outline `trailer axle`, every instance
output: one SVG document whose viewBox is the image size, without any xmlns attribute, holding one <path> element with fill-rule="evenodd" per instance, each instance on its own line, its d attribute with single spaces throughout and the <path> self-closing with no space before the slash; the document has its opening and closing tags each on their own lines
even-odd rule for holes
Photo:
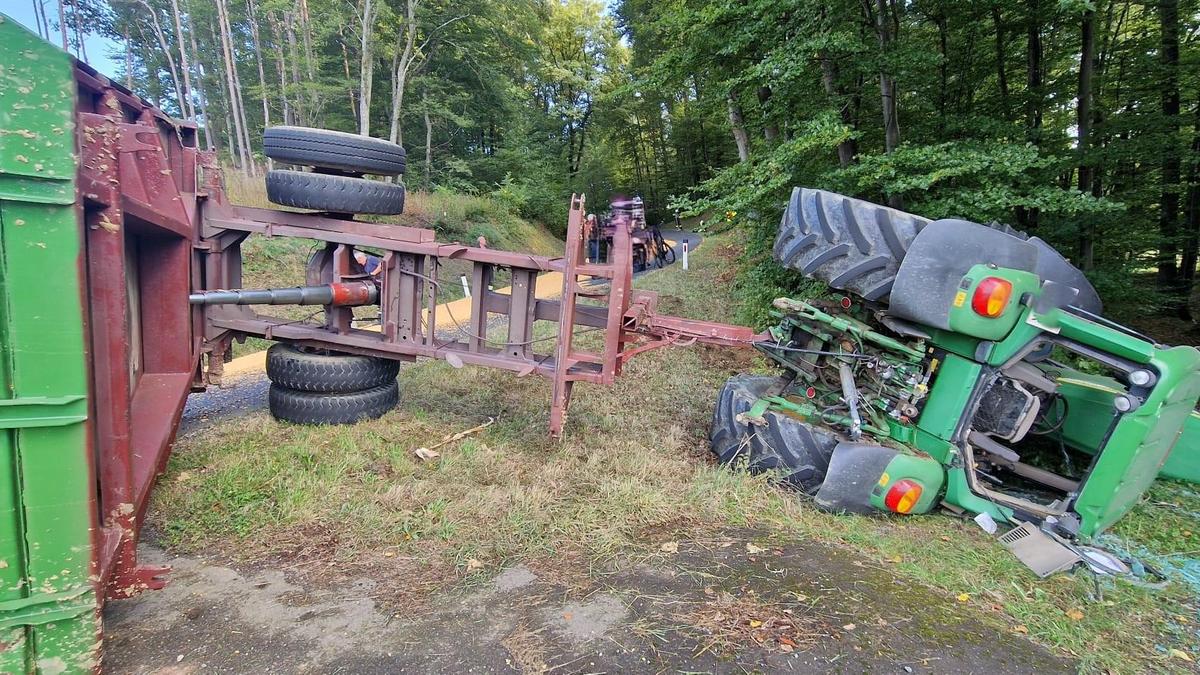
<svg viewBox="0 0 1200 675">
<path fill-rule="evenodd" d="M 369 281 L 357 281 L 279 289 L 244 289 L 209 291 L 189 294 L 189 302 L 194 305 L 310 305 L 355 306 L 376 304 L 380 293 L 376 285 Z"/>
</svg>

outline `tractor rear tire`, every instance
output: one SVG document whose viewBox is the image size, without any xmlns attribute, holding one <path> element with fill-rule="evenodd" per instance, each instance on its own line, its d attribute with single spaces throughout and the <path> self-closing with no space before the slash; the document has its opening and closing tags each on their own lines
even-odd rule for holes
<svg viewBox="0 0 1200 675">
<path fill-rule="evenodd" d="M 839 438 L 830 430 L 810 425 L 775 411 L 764 412 L 762 425 L 739 420 L 739 416 L 749 411 L 757 400 L 778 390 L 784 382 L 783 378 L 739 375 L 728 380 L 720 391 L 710 433 L 711 448 L 720 463 L 736 467 L 743 467 L 755 474 L 771 471 L 779 472 L 783 484 L 808 493 L 814 492 L 824 480 L 831 456 Z"/>
<path fill-rule="evenodd" d="M 277 419 L 298 424 L 318 425 L 323 424 L 334 425 L 351 424 L 361 421 L 380 417 L 396 406 L 399 399 L 398 383 L 394 381 L 384 385 L 352 393 L 323 393 L 298 391 L 282 387 L 273 383 L 270 387 L 268 398 L 270 412 Z"/>
<path fill-rule="evenodd" d="M 330 212 L 392 215 L 403 213 L 405 199 L 405 188 L 403 184 L 393 184 L 360 178 L 284 170 L 272 170 L 266 177 L 267 196 L 269 201 L 279 205 Z"/>
<path fill-rule="evenodd" d="M 400 365 L 398 361 L 382 358 L 324 351 L 314 351 L 283 343 L 277 343 L 268 348 L 266 363 L 267 376 L 274 385 L 296 391 L 323 393 L 335 393 L 354 392 L 379 387 L 396 380 Z"/>
<path fill-rule="evenodd" d="M 294 126 L 277 126 L 265 130 L 263 138 L 264 154 L 277 161 L 292 165 L 317 167 L 350 173 L 383 175 L 402 175 L 406 167 L 406 153 L 403 147 L 385 140 L 345 132 Z"/>
<path fill-rule="evenodd" d="M 774 257 L 780 264 L 826 283 L 833 288 L 849 292 L 869 301 L 886 301 L 899 267 L 911 242 L 931 220 L 894 209 L 830 192 L 796 187 L 782 218 L 774 249 Z"/>
</svg>

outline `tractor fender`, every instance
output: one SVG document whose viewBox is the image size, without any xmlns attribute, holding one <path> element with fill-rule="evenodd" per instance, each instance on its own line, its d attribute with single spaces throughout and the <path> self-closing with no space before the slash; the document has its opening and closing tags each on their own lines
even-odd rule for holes
<svg viewBox="0 0 1200 675">
<path fill-rule="evenodd" d="M 884 499 L 889 489 L 902 479 L 920 484 L 922 494 L 908 513 L 926 513 L 937 504 L 945 481 L 945 468 L 936 460 L 924 453 L 910 453 L 880 445 L 846 442 L 839 442 L 833 451 L 825 479 L 813 498 L 820 508 L 831 511 L 866 514 L 888 511 Z"/>
</svg>

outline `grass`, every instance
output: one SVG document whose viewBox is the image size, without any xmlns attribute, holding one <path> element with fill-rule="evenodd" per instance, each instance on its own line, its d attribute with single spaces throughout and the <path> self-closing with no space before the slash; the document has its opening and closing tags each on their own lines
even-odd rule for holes
<svg viewBox="0 0 1200 675">
<path fill-rule="evenodd" d="M 490 248 L 526 252 L 553 257 L 562 256 L 563 243 L 542 226 L 519 218 L 498 202 L 486 196 L 460 195 L 441 193 L 411 192 L 406 195 L 405 213 L 398 216 L 368 216 L 372 221 L 435 229 L 439 241 L 464 243 L 475 246 L 482 235 Z M 252 235 L 242 244 L 243 260 L 243 286 L 247 288 L 277 288 L 304 285 L 306 261 L 321 244 L 312 240 L 287 237 L 269 237 Z M 246 176 L 229 168 L 224 174 L 227 193 L 231 202 L 240 205 L 265 208 L 278 208 L 268 202 L 263 179 Z M 315 316 L 313 307 L 271 307 L 260 309 L 261 313 L 293 320 L 301 320 Z M 461 275 L 471 276 L 471 263 L 455 260 L 443 262 L 440 273 L 442 279 L 456 280 Z M 234 356 L 263 350 L 271 344 L 265 340 L 250 337 L 245 343 L 234 345 Z M 438 290 L 439 302 L 447 302 L 463 297 L 460 283 L 446 283 Z M 494 286 L 501 287 L 508 284 L 507 272 L 496 274 Z"/>
<path fill-rule="evenodd" d="M 731 472 L 710 463 L 706 435 L 716 391 L 729 374 L 765 367 L 754 355 L 694 346 L 639 355 L 614 387 L 577 386 L 565 438 L 556 444 L 545 437 L 550 389 L 547 380 L 469 367 L 456 371 L 442 362 L 424 362 L 401 369 L 402 405 L 380 419 L 351 427 L 311 428 L 278 423 L 260 412 L 181 437 L 149 515 L 164 544 L 176 551 L 215 553 L 248 563 L 268 562 L 330 581 L 339 567 L 371 565 L 396 604 L 411 604 L 439 589 L 518 561 L 586 560 L 593 565 L 655 550 L 665 536 L 682 539 L 735 528 L 750 528 L 784 540 L 814 540 L 846 548 L 891 571 L 911 587 L 924 587 L 977 612 L 984 622 L 1025 635 L 1056 652 L 1076 658 L 1084 671 L 1184 670 L 1192 665 L 1170 651 L 1199 657 L 1197 590 L 1179 582 L 1160 590 L 1107 581 L 1098 588 L 1085 573 L 1039 580 L 974 524 L 945 514 L 901 519 L 830 515 L 761 478 Z M 730 237 L 711 238 L 694 253 L 691 272 L 674 267 L 639 278 L 638 286 L 659 291 L 661 312 L 721 321 L 735 314 L 726 275 L 741 253 Z M 1180 561 L 1196 556 L 1195 529 L 1200 497 L 1191 487 L 1163 482 L 1113 531 L 1123 546 Z M 490 418 L 498 421 L 479 435 L 442 448 L 439 460 L 420 462 L 412 451 Z"/>
</svg>

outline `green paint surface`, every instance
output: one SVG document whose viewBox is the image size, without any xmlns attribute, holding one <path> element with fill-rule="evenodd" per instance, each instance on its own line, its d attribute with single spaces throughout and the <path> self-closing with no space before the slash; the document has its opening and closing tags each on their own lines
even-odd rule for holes
<svg viewBox="0 0 1200 675">
<path fill-rule="evenodd" d="M 0 645 L 0 672 L 90 673 L 97 663 L 98 603 L 91 578 L 92 484 L 86 426 L 88 388 L 82 292 L 83 235 L 75 205 L 74 105 L 75 83 L 71 58 L 0 14 L 0 450 Z"/>
</svg>

